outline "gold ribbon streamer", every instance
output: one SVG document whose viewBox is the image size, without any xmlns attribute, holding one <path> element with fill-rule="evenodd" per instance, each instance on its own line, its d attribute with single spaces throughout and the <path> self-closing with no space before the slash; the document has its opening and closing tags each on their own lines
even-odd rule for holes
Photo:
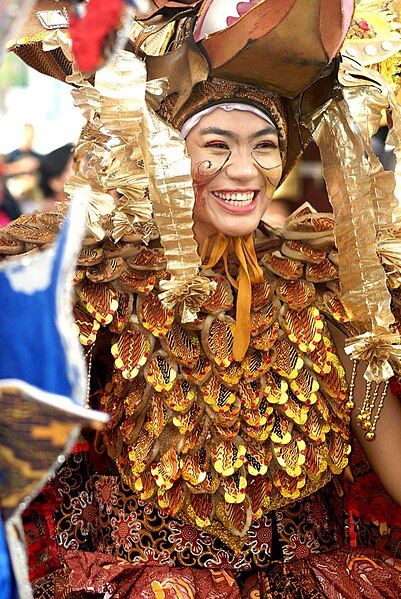
<svg viewBox="0 0 401 599">
<path fill-rule="evenodd" d="M 398 352 L 399 334 L 392 332 L 394 317 L 391 310 L 391 296 L 387 288 L 386 275 L 378 256 L 376 238 L 380 227 L 377 218 L 379 198 L 386 186 L 391 195 L 394 190 L 385 183 L 377 193 L 373 184 L 377 182 L 380 172 L 375 160 L 372 167 L 371 152 L 354 123 L 347 104 L 344 100 L 332 100 L 318 116 L 319 122 L 313 133 L 320 150 L 326 183 L 335 218 L 335 235 L 338 252 L 339 275 L 341 284 L 341 300 L 352 322 L 361 334 L 348 347 L 353 359 L 363 359 L 369 362 L 364 378 L 391 376 L 392 369 L 388 360 L 398 361 L 401 357 Z"/>
<path fill-rule="evenodd" d="M 376 248 L 376 230 L 375 209 L 371 194 L 370 167 L 362 137 L 352 124 L 352 117 L 344 100 L 338 101 L 333 100 L 320 115 L 321 119 L 314 132 L 314 137 L 320 149 L 327 187 L 335 218 L 335 235 L 338 252 L 339 271 L 342 291 L 341 299 L 353 323 L 363 332 L 387 332 L 395 321 L 390 308 L 391 297 L 387 289 L 385 273 L 378 258 Z"/>
<path fill-rule="evenodd" d="M 109 234 L 117 242 L 125 233 L 131 233 L 135 224 L 150 222 L 152 215 L 152 204 L 148 195 L 149 182 L 143 165 L 142 154 L 138 146 L 138 136 L 143 134 L 142 120 L 145 103 L 146 79 L 146 70 L 144 66 L 140 69 L 133 67 L 130 53 L 118 52 L 111 63 L 96 74 L 94 86 L 79 76 L 79 72 L 74 69 L 74 82 L 79 86 L 73 93 L 75 104 L 79 107 L 88 121 L 83 129 L 75 151 L 77 172 L 70 180 L 65 188 L 68 193 L 81 186 L 90 185 L 92 191 L 91 200 L 88 205 L 87 226 L 97 239 L 102 239 Z M 123 196 L 113 195 L 113 189 Z"/>
<path fill-rule="evenodd" d="M 144 118 L 143 134 L 140 138 L 141 146 L 148 172 L 150 185 L 149 192 L 153 206 L 153 216 L 159 229 L 161 242 L 163 246 L 167 260 L 167 269 L 175 278 L 185 280 L 198 275 L 200 263 L 196 242 L 192 232 L 193 222 L 192 214 L 194 203 L 194 194 L 191 173 L 191 164 L 185 148 L 185 142 L 175 130 L 167 124 L 151 110 L 145 109 Z"/>
<path fill-rule="evenodd" d="M 401 108 L 394 93 L 391 90 L 388 97 L 392 120 L 392 129 L 391 127 L 386 143 L 394 145 L 394 153 L 396 157 L 396 162 L 394 175 L 395 177 L 395 196 L 398 204 L 392 212 L 392 219 L 395 228 L 401 228 Z"/>
<path fill-rule="evenodd" d="M 379 129 L 383 111 L 387 109 L 388 102 L 386 96 L 379 87 L 372 85 L 354 86 L 352 85 L 343 89 L 344 97 L 351 111 L 353 118 L 361 128 L 361 132 L 365 140 L 369 143 L 371 138 Z M 375 73 L 375 81 L 379 83 L 380 74 Z"/>
<path fill-rule="evenodd" d="M 252 293 L 251 284 L 263 282 L 263 272 L 258 263 L 255 251 L 253 234 L 241 237 L 230 237 L 218 232 L 211 250 L 209 260 L 204 262 L 213 236 L 209 236 L 205 241 L 201 255 L 203 269 L 213 268 L 223 258 L 226 275 L 232 285 L 237 291 L 236 316 L 236 323 L 233 348 L 233 354 L 236 361 L 242 361 L 249 346 L 250 340 L 250 312 Z M 237 279 L 233 278 L 229 272 L 228 255 L 230 243 L 233 244 L 234 251 L 239 263 L 239 269 Z"/>
<path fill-rule="evenodd" d="M 382 84 L 380 88 L 373 85 L 360 87 L 346 87 L 343 92 L 353 118 L 359 125 L 364 143 L 365 150 L 369 158 L 371 190 L 371 196 L 375 213 L 376 231 L 393 227 L 394 217 L 399 211 L 398 201 L 395 194 L 396 180 L 393 172 L 384 170 L 379 160 L 372 150 L 370 140 L 379 128 L 383 110 L 388 109 L 390 92 L 386 82 L 379 73 L 375 73 L 375 80 L 377 84 Z"/>
</svg>

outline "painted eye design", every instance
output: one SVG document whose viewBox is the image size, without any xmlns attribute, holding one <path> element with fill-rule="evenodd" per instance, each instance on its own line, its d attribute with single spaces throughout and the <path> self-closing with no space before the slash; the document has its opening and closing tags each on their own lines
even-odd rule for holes
<svg viewBox="0 0 401 599">
<path fill-rule="evenodd" d="M 194 31 L 194 35 L 195 41 L 199 41 L 211 34 L 225 29 L 235 23 L 253 7 L 259 3 L 259 0 L 209 0 L 205 5 L 203 9 Z"/>
</svg>

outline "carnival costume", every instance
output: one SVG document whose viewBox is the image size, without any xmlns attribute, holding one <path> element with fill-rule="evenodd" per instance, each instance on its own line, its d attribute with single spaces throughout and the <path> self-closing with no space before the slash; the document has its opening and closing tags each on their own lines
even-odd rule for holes
<svg viewBox="0 0 401 599">
<path fill-rule="evenodd" d="M 135 53 L 119 50 L 109 64 L 89 79 L 71 62 L 66 80 L 74 84 L 73 97 L 87 119 L 76 152 L 76 173 L 67 185 L 68 194 L 88 193 L 87 233 L 75 273 L 75 316 L 81 342 L 87 349 L 91 390 L 87 400 L 112 415 L 86 456 L 80 450 L 42 494 L 43 506 L 50 492 L 57 497 L 51 526 L 56 527 L 59 556 L 49 533 L 46 539 L 53 553 L 47 564 L 32 564 L 37 597 L 192 597 L 399 597 L 401 589 L 400 563 L 372 549 L 351 552 L 343 545 L 340 509 L 333 498 L 334 478 L 346 469 L 351 449 L 349 429 L 358 360 L 367 360 L 367 395 L 359 419 L 372 440 L 391 376 L 400 370 L 400 315 L 399 208 L 393 173 L 383 173 L 367 142 L 383 107 L 393 109 L 395 141 L 398 145 L 398 107 L 392 90 L 380 73 L 367 70 L 355 56 L 362 48 L 351 37 L 344 47 L 341 66 L 336 56 L 352 18 L 352 2 L 339 2 L 328 10 L 325 2 L 255 2 L 225 30 L 213 30 L 213 2 L 185 9 L 178 21 L 144 28 L 135 22 L 132 37 Z M 255 236 L 229 238 L 221 233 L 208 239 L 200 257 L 192 232 L 193 182 L 181 132 L 191 118 L 213 107 L 238 103 L 260 111 L 277 127 L 284 179 L 313 134 L 320 147 L 334 214 L 319 214 L 305 204 L 276 231 L 262 227 L 265 238 L 255 246 Z M 50 243 L 59 230 L 59 214 L 23 216 L 1 232 L 0 250 L 4 255 L 33 252 Z M 347 348 L 355 364 L 349 385 L 326 322 L 330 321 L 347 333 Z M 66 33 L 57 28 L 42 42 L 59 66 L 72 57 Z M 309 49 L 302 36 L 288 53 L 278 41 L 301 19 L 311 36 Z M 38 500 L 26 517 L 28 536 L 40 545 L 37 522 L 50 517 Z M 41 55 L 38 38 L 31 38 L 31 47 L 20 40 L 13 47 L 26 58 Z M 206 162 L 193 177 L 207 180 L 215 166 Z M 393 35 L 395 48 L 377 41 L 389 60 L 401 44 Z M 338 514 L 339 525 L 328 522 L 332 513 Z"/>
</svg>

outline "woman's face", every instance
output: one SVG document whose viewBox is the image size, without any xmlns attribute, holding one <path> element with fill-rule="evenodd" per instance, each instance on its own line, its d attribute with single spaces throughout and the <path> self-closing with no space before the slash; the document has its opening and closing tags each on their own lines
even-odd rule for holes
<svg viewBox="0 0 401 599">
<path fill-rule="evenodd" d="M 195 193 L 194 222 L 194 230 L 195 236 L 200 244 L 210 234 L 221 232 L 230 236 L 242 236 L 253 232 L 257 227 L 268 206 L 282 175 L 282 165 L 277 130 L 273 125 L 254 113 L 237 110 L 227 111 L 220 108 L 204 116 L 188 135 L 186 141 L 188 153 L 191 159 Z"/>
</svg>

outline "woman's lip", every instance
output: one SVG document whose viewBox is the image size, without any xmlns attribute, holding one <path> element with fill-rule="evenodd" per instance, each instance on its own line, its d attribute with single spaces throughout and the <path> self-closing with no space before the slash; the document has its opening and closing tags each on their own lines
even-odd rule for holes
<svg viewBox="0 0 401 599">
<path fill-rule="evenodd" d="M 245 188 L 241 188 L 235 189 L 232 188 L 228 189 L 216 189 L 211 193 L 223 193 L 227 194 L 242 193 L 258 193 L 259 189 L 260 188 L 249 188 L 243 189 Z"/>
<path fill-rule="evenodd" d="M 243 206 L 237 206 L 231 205 L 224 201 L 220 199 L 212 192 L 213 199 L 217 204 L 227 211 L 233 213 L 246 214 L 252 212 L 255 208 L 258 202 L 259 195 L 259 191 L 253 190 L 241 190 L 242 193 L 250 192 L 251 191 L 255 193 L 254 198 L 250 204 Z M 229 193 L 234 193 L 232 189 Z M 236 193 L 240 193 L 238 190 Z"/>
</svg>

